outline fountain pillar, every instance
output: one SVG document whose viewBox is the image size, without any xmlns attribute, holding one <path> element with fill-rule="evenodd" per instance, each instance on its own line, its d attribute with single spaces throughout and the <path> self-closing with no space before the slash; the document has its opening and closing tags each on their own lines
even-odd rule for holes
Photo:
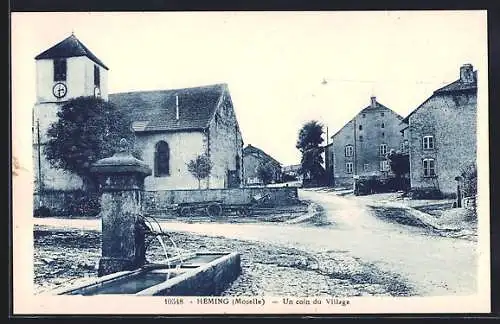
<svg viewBox="0 0 500 324">
<path fill-rule="evenodd" d="M 99 262 L 98 277 L 116 272 L 136 269 L 143 265 L 145 261 L 144 234 L 140 226 L 140 217 L 142 209 L 142 199 L 144 188 L 144 178 L 151 174 L 151 169 L 142 161 L 135 158 L 131 155 L 128 142 L 122 138 L 117 153 L 110 157 L 99 160 L 92 166 L 90 171 L 97 177 L 101 193 L 102 247 L 101 258 Z"/>
</svg>

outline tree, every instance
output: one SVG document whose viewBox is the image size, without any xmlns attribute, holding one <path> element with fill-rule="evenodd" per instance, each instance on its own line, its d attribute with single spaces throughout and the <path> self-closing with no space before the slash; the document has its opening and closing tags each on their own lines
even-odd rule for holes
<svg viewBox="0 0 500 324">
<path fill-rule="evenodd" d="M 476 195 L 477 195 L 477 167 L 475 163 L 471 163 L 461 168 L 461 175 L 463 183 L 463 196 L 466 197 L 472 197 Z"/>
<path fill-rule="evenodd" d="M 85 190 L 95 191 L 95 182 L 89 170 L 92 164 L 100 159 L 113 155 L 121 138 L 125 138 L 132 144 L 134 140 L 129 120 L 112 104 L 97 97 L 79 97 L 70 100 L 61 106 L 57 114 L 58 120 L 51 124 L 47 132 L 48 139 L 44 149 L 44 153 L 51 166 L 75 173 L 82 178 Z M 137 151 L 134 155 L 138 156 Z"/>
<path fill-rule="evenodd" d="M 272 165 L 268 162 L 266 163 L 261 163 L 257 168 L 257 173 L 258 177 L 263 183 L 267 185 L 268 184 L 273 180 L 274 172 Z"/>
<path fill-rule="evenodd" d="M 325 171 L 322 165 L 323 161 L 322 152 L 323 154 L 324 148 L 319 145 L 323 142 L 322 134 L 323 136 L 323 125 L 313 119 L 303 125 L 299 132 L 296 148 L 299 149 L 302 155 L 300 173 L 307 179 L 320 182 L 324 180 Z"/>
<path fill-rule="evenodd" d="M 201 189 L 201 180 L 205 179 L 211 174 L 212 166 L 212 162 L 206 154 L 201 154 L 187 164 L 188 171 L 198 180 L 198 188 Z"/>
<path fill-rule="evenodd" d="M 399 151 L 392 150 L 387 154 L 387 158 L 389 161 L 389 165 L 391 170 L 394 174 L 398 182 L 400 189 L 403 189 L 403 183 L 402 185 L 403 175 L 404 175 L 410 172 L 409 156 Z"/>
</svg>

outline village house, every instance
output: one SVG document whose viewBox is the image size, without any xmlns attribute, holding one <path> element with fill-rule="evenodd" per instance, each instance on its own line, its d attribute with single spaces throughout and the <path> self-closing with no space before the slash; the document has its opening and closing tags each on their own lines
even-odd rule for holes
<svg viewBox="0 0 500 324">
<path fill-rule="evenodd" d="M 300 173 L 301 165 L 302 164 L 298 164 L 294 165 L 282 166 L 282 173 L 285 177 L 285 175 L 291 178 L 294 178 L 300 181 L 302 181 L 302 174 Z"/>
<path fill-rule="evenodd" d="M 271 167 L 272 171 L 272 176 L 271 183 L 281 182 L 282 177 L 282 173 L 281 164 L 271 156 L 260 149 L 249 144 L 243 149 L 243 160 L 245 180 L 245 185 L 263 185 L 263 180 L 259 176 L 258 170 L 259 166 L 267 164 Z"/>
<path fill-rule="evenodd" d="M 327 176 L 331 185 L 338 187 L 349 187 L 353 185 L 355 176 L 371 175 L 381 177 L 388 177 L 390 169 L 386 154 L 392 149 L 399 149 L 403 139 L 400 130 L 402 117 L 389 108 L 377 102 L 376 97 L 372 96 L 370 105 L 361 110 L 355 117 L 348 122 L 336 133 L 331 137 L 333 142 L 325 146 L 325 168 L 329 174 Z"/>
<path fill-rule="evenodd" d="M 136 136 L 136 146 L 139 150 L 142 158 L 153 169 L 153 174 L 145 179 L 145 189 L 149 191 L 173 189 L 198 189 L 198 181 L 187 171 L 187 163 L 201 154 L 207 154 L 213 165 L 210 177 L 202 182 L 202 188 L 216 188 L 239 187 L 243 179 L 242 156 L 243 141 L 227 84 L 219 84 L 183 89 L 133 92 L 108 94 L 108 67 L 101 61 L 82 43 L 73 34 L 56 45 L 36 56 L 37 80 L 36 84 L 37 98 L 33 111 L 33 151 L 35 175 L 35 192 L 48 191 L 69 191 L 82 188 L 82 182 L 79 177 L 66 171 L 52 168 L 43 155 L 43 146 L 47 140 L 47 130 L 52 122 L 57 121 L 57 114 L 59 107 L 71 99 L 82 96 L 98 96 L 113 103 L 127 115 L 132 122 L 131 126 Z"/>
<path fill-rule="evenodd" d="M 437 90 L 403 120 L 403 133 L 408 142 L 408 149 L 410 164 L 410 183 L 412 190 L 437 190 L 446 195 L 455 195 L 457 186 L 456 176 L 460 176 L 462 168 L 476 162 L 477 154 L 476 120 L 477 116 L 477 71 L 473 71 L 473 67 L 470 63 L 460 67 L 459 79 Z"/>
</svg>

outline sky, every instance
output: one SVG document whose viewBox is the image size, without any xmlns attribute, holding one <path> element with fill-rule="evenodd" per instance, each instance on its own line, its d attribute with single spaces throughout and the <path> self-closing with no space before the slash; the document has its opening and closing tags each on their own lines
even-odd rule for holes
<svg viewBox="0 0 500 324">
<path fill-rule="evenodd" d="M 487 30 L 486 11 L 380 11 L 324 12 L 166 12 L 11 13 L 11 46 L 13 128 L 17 130 L 13 150 L 18 146 L 31 148 L 31 112 L 36 99 L 35 84 L 35 56 L 67 37 L 72 33 L 110 68 L 108 84 L 109 93 L 148 90 L 172 89 L 227 82 L 245 144 L 259 147 L 285 165 L 300 163 L 300 153 L 295 147 L 299 128 L 310 119 L 320 121 L 331 136 L 370 102 L 370 96 L 376 96 L 378 101 L 404 117 L 430 96 L 434 90 L 458 79 L 460 65 L 470 62 L 478 72 L 480 83 L 487 78 Z"/>
</svg>

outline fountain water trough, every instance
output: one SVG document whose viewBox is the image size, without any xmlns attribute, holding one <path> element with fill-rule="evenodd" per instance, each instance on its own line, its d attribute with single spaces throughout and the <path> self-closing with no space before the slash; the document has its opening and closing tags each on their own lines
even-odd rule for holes
<svg viewBox="0 0 500 324">
<path fill-rule="evenodd" d="M 98 179 L 101 192 L 102 245 L 97 278 L 89 283 L 59 289 L 53 292 L 58 295 L 87 295 L 85 296 L 112 294 L 147 296 L 207 296 L 220 294 L 241 274 L 240 255 L 236 252 L 196 252 L 182 254 L 173 240 L 161 228 L 160 224 L 153 218 L 142 216 L 142 195 L 144 188 L 144 178 L 151 174 L 151 170 L 144 162 L 133 157 L 126 141 L 122 139 L 117 153 L 111 157 L 97 161 L 91 169 Z M 145 257 L 146 247 L 145 240 L 146 236 L 154 236 L 159 240 L 166 258 L 165 264 L 147 264 Z M 163 237 L 167 237 L 178 254 L 173 257 L 169 257 Z M 159 226 L 155 229 L 152 220 Z"/>
<path fill-rule="evenodd" d="M 54 292 L 58 295 L 81 295 L 86 296 L 115 294 L 124 295 L 149 296 L 210 296 L 219 295 L 240 275 L 240 258 L 239 253 L 203 252 L 182 255 L 183 263 L 177 256 L 167 260 L 166 264 L 147 264 L 138 269 L 118 272 L 100 277 L 92 282 L 82 285 L 60 289 Z"/>
</svg>

